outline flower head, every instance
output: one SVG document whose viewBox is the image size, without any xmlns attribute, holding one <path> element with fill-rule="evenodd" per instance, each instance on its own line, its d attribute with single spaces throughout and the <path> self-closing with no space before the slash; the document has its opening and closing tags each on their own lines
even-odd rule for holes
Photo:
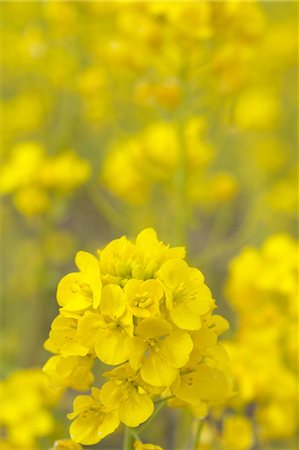
<svg viewBox="0 0 299 450">
<path fill-rule="evenodd" d="M 55 354 L 43 367 L 52 384 L 58 387 L 72 387 L 78 390 L 86 389 L 93 382 L 92 367 L 95 359 L 115 368 L 103 374 L 107 379 L 100 389 L 93 387 L 90 396 L 78 396 L 74 403 L 74 412 L 67 417 L 73 420 L 70 430 L 73 441 L 89 445 L 96 443 L 115 430 L 120 421 L 130 427 L 137 427 L 151 416 L 154 410 L 154 400 L 167 391 L 176 401 L 177 405 L 188 406 L 200 415 L 210 402 L 220 401 L 231 395 L 231 377 L 228 367 L 228 359 L 224 349 L 217 341 L 218 335 L 228 327 L 225 319 L 212 314 L 215 303 L 200 271 L 188 265 L 184 259 L 186 250 L 180 246 L 172 248 L 159 241 L 154 229 L 146 229 L 139 233 L 134 243 L 124 236 L 111 242 L 99 252 L 97 257 L 85 252 L 77 252 L 76 263 L 79 271 L 65 276 L 58 285 L 57 300 L 60 306 L 60 314 L 53 322 L 45 348 Z"/>
</svg>

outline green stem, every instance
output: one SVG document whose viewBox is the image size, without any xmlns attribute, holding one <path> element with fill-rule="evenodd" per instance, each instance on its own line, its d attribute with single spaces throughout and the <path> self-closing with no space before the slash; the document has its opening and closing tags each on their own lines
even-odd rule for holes
<svg viewBox="0 0 299 450">
<path fill-rule="evenodd" d="M 113 207 L 110 203 L 105 197 L 101 191 L 100 187 L 89 186 L 89 196 L 95 207 L 100 214 L 111 224 L 117 228 L 123 229 L 125 223 L 123 215 Z"/>
<path fill-rule="evenodd" d="M 139 426 L 136 430 L 126 426 L 125 429 L 124 437 L 123 450 L 133 450 L 133 446 L 134 440 L 139 440 L 139 434 L 143 432 L 150 425 L 154 419 L 156 417 L 166 404 L 167 400 L 174 397 L 173 395 L 157 400 L 155 403 L 157 405 L 152 415 L 143 425 Z"/>
<path fill-rule="evenodd" d="M 189 211 L 188 210 L 188 203 L 186 193 L 187 164 L 186 157 L 186 148 L 185 137 L 184 122 L 180 119 L 177 126 L 177 133 L 179 145 L 179 162 L 177 170 L 175 176 L 176 194 L 177 200 L 177 215 L 176 219 L 177 225 L 177 241 L 181 243 L 186 244 L 187 236 L 187 227 Z"/>
<path fill-rule="evenodd" d="M 165 402 L 175 397 L 173 396 L 175 395 L 172 395 L 162 398 L 159 399 L 154 401 L 155 404 L 158 404 L 162 402 Z"/>
<path fill-rule="evenodd" d="M 142 433 L 152 422 L 154 418 L 158 415 L 161 410 L 162 410 L 166 403 L 166 400 L 162 401 L 161 401 L 156 408 L 153 413 L 149 420 L 147 420 L 144 424 L 137 428 L 138 434 Z"/>
<path fill-rule="evenodd" d="M 133 435 L 132 431 L 129 427 L 125 426 L 125 430 L 123 444 L 123 450 L 133 450 L 134 435 Z"/>
<path fill-rule="evenodd" d="M 204 421 L 200 420 L 198 420 L 197 426 L 194 439 L 192 450 L 198 450 L 198 448 L 200 440 L 201 432 L 203 428 L 204 424 Z"/>
</svg>

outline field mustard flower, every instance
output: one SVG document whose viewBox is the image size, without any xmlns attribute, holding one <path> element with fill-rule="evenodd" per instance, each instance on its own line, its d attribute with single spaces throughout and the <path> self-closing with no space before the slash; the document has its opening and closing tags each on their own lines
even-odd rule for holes
<svg viewBox="0 0 299 450">
<path fill-rule="evenodd" d="M 134 442 L 134 449 L 137 450 L 164 450 L 159 445 L 148 443 L 143 443 L 139 440 Z"/>
<path fill-rule="evenodd" d="M 51 435 L 55 426 L 54 418 L 51 409 L 56 404 L 61 394 L 50 387 L 47 378 L 43 372 L 37 368 L 30 368 L 16 371 L 5 379 L 0 381 L 0 402 L 2 406 L 0 409 L 0 425 L 1 429 L 0 448 L 11 450 L 17 449 L 24 450 L 30 448 L 37 448 L 39 440 Z"/>
<path fill-rule="evenodd" d="M 44 373 L 48 376 L 49 384 L 55 388 L 59 389 L 70 388 L 80 391 L 86 391 L 91 385 L 94 380 L 94 377 L 91 371 L 93 364 L 93 359 L 88 355 L 84 357 L 80 356 L 74 356 L 64 357 L 60 355 L 56 355 L 49 358 L 49 359 L 45 364 L 43 368 Z"/>
<path fill-rule="evenodd" d="M 232 379 L 227 355 L 224 348 L 218 342 L 218 336 L 228 328 L 228 323 L 221 316 L 213 315 L 215 303 L 200 271 L 189 266 L 185 260 L 185 249 L 181 247 L 172 248 L 159 241 L 154 230 L 149 228 L 140 232 L 134 243 L 124 236 L 111 242 L 98 252 L 97 257 L 85 252 L 77 252 L 76 263 L 79 270 L 63 277 L 58 286 L 57 297 L 61 312 L 53 322 L 45 348 L 54 354 L 43 367 L 51 384 L 59 388 L 71 387 L 77 390 L 88 389 L 93 382 L 92 366 L 95 360 L 114 367 L 103 375 L 108 378 L 100 388 L 91 387 L 91 395 L 78 396 L 74 402 L 74 412 L 67 416 L 73 421 L 70 428 L 71 437 L 76 442 L 89 445 L 95 444 L 116 429 L 121 422 L 130 427 L 137 427 L 151 417 L 154 411 L 154 399 L 162 401 L 166 391 L 173 397 L 173 403 L 178 407 L 187 407 L 197 415 L 206 411 L 210 403 L 222 401 L 231 395 Z"/>
<path fill-rule="evenodd" d="M 128 345 L 130 357 L 130 364 L 132 368 L 136 370 L 140 369 L 141 375 L 144 381 L 154 386 L 169 386 L 175 379 L 178 373 L 178 369 L 186 364 L 193 346 L 191 337 L 185 332 L 181 330 L 173 330 L 169 322 L 161 318 L 149 318 L 143 320 L 135 329 L 136 336 L 128 340 Z"/>
<path fill-rule="evenodd" d="M 182 260 L 173 259 L 164 263 L 157 274 L 158 278 L 163 281 L 166 299 L 166 306 L 169 312 L 171 318 L 176 325 L 181 328 L 191 330 L 195 330 L 200 328 L 201 324 L 200 316 L 209 312 L 213 308 L 214 304 L 210 291 L 204 283 L 204 278 L 199 270 L 189 268 L 186 262 Z"/>
<path fill-rule="evenodd" d="M 53 448 L 50 450 L 82 450 L 82 446 L 79 444 L 69 439 L 61 439 L 63 440 L 59 440 L 55 441 Z"/>
<path fill-rule="evenodd" d="M 128 306 L 133 315 L 137 317 L 144 318 L 152 316 L 159 314 L 159 302 L 164 295 L 161 283 L 157 280 L 147 280 L 145 281 L 133 279 L 129 280 L 125 287 L 125 293 Z"/>
<path fill-rule="evenodd" d="M 73 440 L 82 444 L 91 445 L 99 442 L 109 434 L 113 433 L 119 427 L 119 417 L 117 409 L 109 409 L 101 403 L 100 394 L 100 389 L 92 388 L 91 392 L 91 396 L 83 395 L 75 398 L 73 406 L 73 413 L 68 414 L 68 419 L 74 419 L 70 427 L 70 434 Z"/>
<path fill-rule="evenodd" d="M 151 392 L 147 388 L 138 375 L 136 371 L 132 370 L 128 364 L 120 366 L 110 372 L 107 372 L 103 375 L 110 378 L 101 388 L 101 399 L 105 406 L 112 408 L 116 406 L 119 408 L 119 417 L 121 422 L 130 427 L 136 427 L 141 423 L 145 421 L 150 417 L 154 410 L 154 404 L 150 396 Z"/>
<path fill-rule="evenodd" d="M 225 417 L 223 427 L 223 442 L 226 448 L 232 448 L 236 450 L 247 450 L 251 449 L 254 442 L 253 431 L 252 423 L 245 416 L 239 415 L 234 415 Z"/>
<path fill-rule="evenodd" d="M 80 272 L 71 273 L 62 278 L 57 289 L 57 299 L 58 303 L 62 308 L 61 310 L 62 314 L 66 313 L 83 311 L 91 307 L 96 308 L 100 305 L 101 291 L 101 283 L 99 262 L 97 260 L 94 256 L 86 252 L 77 252 L 75 262 Z"/>
<path fill-rule="evenodd" d="M 236 379 L 236 388 L 240 394 L 229 402 L 237 415 L 240 407 L 244 409 L 255 403 L 250 426 L 256 429 L 255 438 L 260 446 L 270 442 L 293 438 L 296 428 L 296 396 L 298 347 L 294 332 L 298 327 L 298 242 L 288 234 L 283 233 L 270 236 L 263 242 L 260 248 L 246 247 L 231 261 L 229 277 L 226 286 L 226 295 L 235 312 L 240 327 L 233 339 L 225 343 L 231 355 L 233 369 Z M 233 428 L 244 427 L 244 443 L 240 440 L 240 448 L 251 448 L 251 439 L 246 417 L 237 419 L 233 416 L 227 418 L 226 435 L 228 441 L 233 438 Z M 258 314 L 252 314 L 252 310 L 258 310 Z"/>
</svg>

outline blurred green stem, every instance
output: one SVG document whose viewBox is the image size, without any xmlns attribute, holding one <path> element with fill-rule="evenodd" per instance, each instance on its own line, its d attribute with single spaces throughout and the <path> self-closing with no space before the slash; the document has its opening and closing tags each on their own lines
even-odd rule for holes
<svg viewBox="0 0 299 450">
<path fill-rule="evenodd" d="M 111 224 L 116 228 L 120 229 L 124 229 L 124 218 L 122 214 L 113 207 L 110 203 L 105 197 L 101 191 L 100 187 L 90 186 L 89 189 L 89 196 L 97 210 L 100 214 L 102 216 Z"/>
<path fill-rule="evenodd" d="M 188 409 L 184 408 L 178 411 L 178 417 L 175 436 L 175 448 L 180 449 L 184 449 L 190 445 L 190 433 L 192 417 L 190 412 Z"/>
<path fill-rule="evenodd" d="M 177 170 L 175 174 L 175 182 L 177 203 L 176 208 L 176 228 L 177 230 L 176 235 L 177 243 L 186 244 L 187 238 L 188 207 L 187 201 L 186 190 L 187 160 L 186 162 L 186 147 L 184 131 L 184 123 L 181 118 L 178 122 L 177 131 L 178 138 L 179 144 L 179 157 Z"/>
<path fill-rule="evenodd" d="M 204 425 L 204 421 L 200 420 L 199 419 L 196 428 L 196 430 L 194 438 L 193 447 L 192 445 L 192 450 L 198 450 L 199 448 L 200 438 L 202 430 Z"/>
</svg>

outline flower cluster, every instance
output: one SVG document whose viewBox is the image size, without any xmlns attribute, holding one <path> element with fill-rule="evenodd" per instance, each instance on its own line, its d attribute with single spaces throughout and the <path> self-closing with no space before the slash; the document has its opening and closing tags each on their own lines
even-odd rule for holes
<svg viewBox="0 0 299 450">
<path fill-rule="evenodd" d="M 200 271 L 188 265 L 184 259 L 186 251 L 181 247 L 170 248 L 159 241 L 153 229 L 146 229 L 137 236 L 135 244 L 124 237 L 114 240 L 98 253 L 98 258 L 86 252 L 77 252 L 76 263 L 79 271 L 68 274 L 60 282 L 57 289 L 57 300 L 60 307 L 60 313 L 53 322 L 45 348 L 55 354 L 45 365 L 44 370 L 49 376 L 52 384 L 61 387 L 69 386 L 84 391 L 93 381 L 91 369 L 96 357 L 104 364 L 117 367 L 103 373 L 108 380 L 100 387 L 91 387 L 91 395 L 80 395 L 74 399 L 74 411 L 68 417 L 73 420 L 70 429 L 72 439 L 83 444 L 94 444 L 116 430 L 120 422 L 135 428 L 150 417 L 154 410 L 154 400 L 160 397 L 173 397 L 177 406 L 186 406 L 205 415 L 205 405 L 223 400 L 231 395 L 232 386 L 227 354 L 224 347 L 217 342 L 219 334 L 229 327 L 227 321 L 220 316 L 212 314 L 215 303 Z"/>
<path fill-rule="evenodd" d="M 256 439 L 263 445 L 274 440 L 292 439 L 296 431 L 296 399 L 298 338 L 297 334 L 298 320 L 298 307 L 297 303 L 298 287 L 298 243 L 286 233 L 270 236 L 259 249 L 250 247 L 243 250 L 241 254 L 232 261 L 226 289 L 227 298 L 236 311 L 239 327 L 234 340 L 227 342 L 237 380 L 239 394 L 232 404 L 236 409 L 251 407 L 254 412 L 253 419 L 258 424 Z M 253 315 L 252 311 L 259 311 Z"/>
<path fill-rule="evenodd" d="M 90 166 L 88 162 L 78 156 L 74 151 L 68 150 L 54 156 L 47 155 L 44 146 L 37 142 L 31 141 L 17 144 L 11 151 L 9 158 L 3 165 L 0 186 L 0 194 L 5 195 L 12 194 L 15 207 L 22 213 L 29 216 L 44 213 L 49 207 L 52 194 L 67 194 L 82 185 L 88 178 L 90 174 Z"/>
<path fill-rule="evenodd" d="M 164 195 L 175 187 L 179 173 L 183 168 L 186 186 L 186 197 L 192 204 L 203 205 L 207 204 L 212 205 L 234 198 L 237 190 L 237 183 L 234 176 L 224 171 L 208 174 L 206 170 L 213 158 L 214 152 L 205 135 L 206 124 L 203 118 L 199 116 L 194 116 L 181 123 L 157 122 L 148 126 L 138 134 L 124 140 L 114 142 L 109 149 L 103 165 L 100 178 L 103 186 L 116 196 L 131 204 L 140 204 L 146 202 L 158 188 Z"/>
<path fill-rule="evenodd" d="M 0 446 L 1 450 L 26 450 L 29 448 L 33 450 L 38 448 L 38 440 L 50 435 L 54 428 L 54 420 L 52 415 L 50 409 L 58 399 L 57 393 L 49 388 L 47 378 L 40 369 L 23 369 L 16 372 L 6 379 L 0 381 L 0 425 L 1 429 Z"/>
</svg>

